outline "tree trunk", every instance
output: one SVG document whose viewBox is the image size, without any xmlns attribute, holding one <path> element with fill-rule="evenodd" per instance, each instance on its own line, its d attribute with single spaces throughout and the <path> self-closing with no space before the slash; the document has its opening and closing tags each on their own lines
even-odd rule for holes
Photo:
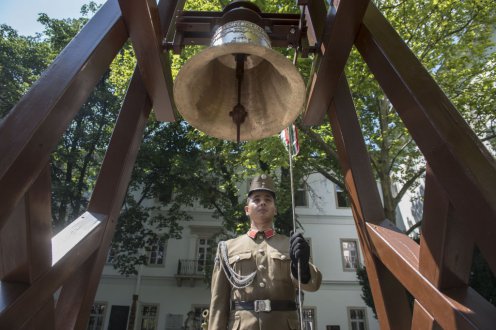
<svg viewBox="0 0 496 330">
<path fill-rule="evenodd" d="M 385 97 L 377 100 L 378 105 L 379 121 L 382 139 L 380 153 L 380 158 L 377 169 L 383 196 L 383 205 L 386 218 L 396 224 L 396 207 L 392 190 L 392 183 L 390 175 L 391 162 L 393 161 L 390 156 L 391 152 L 391 144 L 389 132 L 389 113 L 391 110 L 391 104 Z"/>
<path fill-rule="evenodd" d="M 392 187 L 391 179 L 388 174 L 381 179 L 381 188 L 383 196 L 384 211 L 386 218 L 396 224 L 396 207 L 393 194 Z"/>
</svg>

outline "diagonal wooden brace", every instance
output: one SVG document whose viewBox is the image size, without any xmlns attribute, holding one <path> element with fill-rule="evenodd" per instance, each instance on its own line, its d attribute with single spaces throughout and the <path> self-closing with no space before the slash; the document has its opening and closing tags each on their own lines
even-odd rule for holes
<svg viewBox="0 0 496 330">
<path fill-rule="evenodd" d="M 163 54 L 162 49 L 162 42 L 164 35 L 161 31 L 157 5 L 155 1 L 151 0 L 119 0 L 123 18 L 128 29 L 136 56 L 142 79 L 152 103 L 153 108 L 157 120 L 170 122 L 175 120 L 174 112 L 175 108 L 172 91 L 173 83 L 169 60 L 167 54 Z"/>
</svg>

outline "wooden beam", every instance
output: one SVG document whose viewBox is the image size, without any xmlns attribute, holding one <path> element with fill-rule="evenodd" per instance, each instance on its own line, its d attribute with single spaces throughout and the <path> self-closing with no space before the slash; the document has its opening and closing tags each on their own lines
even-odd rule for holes
<svg viewBox="0 0 496 330">
<path fill-rule="evenodd" d="M 31 319 L 27 320 L 24 325 L 19 330 L 41 330 L 54 329 L 54 322 L 55 316 L 54 312 L 55 308 L 54 298 L 50 297 L 47 301 L 42 304 L 40 309 Z"/>
<path fill-rule="evenodd" d="M 397 111 L 431 167 L 438 181 L 445 191 L 458 216 L 465 221 L 469 221 L 468 227 L 472 232 L 483 255 L 494 273 L 496 273 L 496 241 L 493 236 L 496 231 L 496 170 L 496 162 L 427 71 L 372 3 L 364 16 L 363 24 L 356 41 L 356 46 Z"/>
<path fill-rule="evenodd" d="M 382 329 L 405 329 L 410 327 L 411 314 L 404 289 L 391 273 L 374 254 L 374 248 L 370 241 L 366 228 L 366 222 L 379 223 L 384 222 L 384 212 L 376 183 L 373 176 L 369 158 L 361 131 L 353 102 L 346 79 L 343 75 L 338 83 L 334 100 L 329 110 L 329 117 L 335 142 L 338 150 L 340 164 L 344 173 L 345 183 L 352 202 L 352 209 L 366 265 L 369 281 L 373 295 L 376 309 Z"/>
<path fill-rule="evenodd" d="M 186 0 L 182 0 L 166 1 L 158 1 L 158 9 L 160 25 L 160 29 L 161 35 L 167 37 L 168 34 L 173 35 L 175 28 L 174 23 L 176 19 L 177 14 L 183 10 Z"/>
<path fill-rule="evenodd" d="M 98 213 L 85 212 L 85 213 L 68 225 L 60 232 L 52 238 L 52 264 L 55 265 L 68 254 L 90 233 L 98 227 L 102 226 L 102 221 L 105 221 L 106 216 Z"/>
<path fill-rule="evenodd" d="M 429 166 L 427 166 L 424 199 L 424 205 L 420 251 L 419 268 L 422 274 L 437 288 L 442 290 L 446 289 L 466 286 L 468 284 L 474 249 L 474 239 L 466 225 L 454 212 L 453 208 L 448 199 L 443 189 L 439 184 Z"/>
<path fill-rule="evenodd" d="M 136 67 L 115 128 L 93 192 L 88 207 L 89 212 L 113 214 L 118 215 L 121 209 L 123 200 L 127 189 L 131 172 L 134 165 L 134 161 L 142 139 L 142 134 L 147 122 L 151 106 L 151 102 L 147 95 L 146 90 L 143 84 L 139 70 Z"/>
<path fill-rule="evenodd" d="M 29 274 L 30 282 L 32 282 L 50 269 L 52 262 L 52 246 L 51 242 L 52 232 L 51 201 L 51 174 L 50 167 L 47 163 L 37 179 L 31 187 L 26 195 L 28 205 L 26 209 L 28 230 L 27 235 L 27 240 L 29 264 Z"/>
<path fill-rule="evenodd" d="M 384 211 L 376 182 L 374 178 L 370 160 L 358 120 L 352 97 L 345 76 L 342 76 L 338 82 L 334 104 L 329 111 L 329 116 L 333 135 L 336 135 L 340 144 L 338 147 L 339 158 L 344 173 L 345 181 L 350 183 L 348 190 L 352 198 L 357 204 L 352 206 L 359 210 L 361 219 L 366 222 L 379 223 L 383 221 L 385 217 Z"/>
<path fill-rule="evenodd" d="M 117 0 L 109 0 L 103 6 L 66 47 L 29 91 L 0 123 L 0 154 L 3 158 L 0 167 L 0 228 L 48 161 L 50 154 L 73 118 L 87 98 L 102 75 L 107 69 L 115 55 L 127 39 L 127 31 L 121 18 Z"/>
<path fill-rule="evenodd" d="M 419 302 L 439 324 L 444 329 L 491 329 L 496 323 L 496 307 L 492 305 L 481 296 L 468 286 L 441 291 L 427 281 L 419 268 L 419 245 L 407 236 L 394 230 L 373 224 L 367 223 L 367 231 L 375 249 L 376 255 L 393 274 Z"/>
<path fill-rule="evenodd" d="M 0 231 L 0 279 L 4 280 L 29 284 L 30 282 L 30 277 L 28 269 L 27 229 L 26 210 L 26 199 L 24 196 L 6 222 L 4 226 Z"/>
<path fill-rule="evenodd" d="M 98 254 L 97 250 L 102 248 L 98 246 L 94 254 L 82 264 L 77 271 L 71 274 L 64 284 L 60 292 L 56 307 L 55 328 L 57 330 L 70 329 L 76 329 L 76 325 L 79 317 L 84 326 L 79 326 L 79 330 L 87 326 L 91 308 L 87 310 L 86 306 L 87 304 L 85 299 L 78 300 L 77 297 L 84 298 L 84 293 L 88 283 L 88 278 L 91 274 L 93 268 Z M 83 316 L 83 309 L 87 313 Z M 72 327 L 67 327 L 67 325 L 72 325 Z"/>
<path fill-rule="evenodd" d="M 434 319 L 424 307 L 416 300 L 414 301 L 413 316 L 411 330 L 442 330 Z"/>
<path fill-rule="evenodd" d="M 85 212 L 84 214 L 69 225 L 61 232 L 52 239 L 53 245 L 53 264 L 55 265 L 67 255 L 77 253 L 80 248 L 79 243 L 94 230 L 98 229 L 100 233 L 98 240 L 94 243 L 95 245 L 85 261 L 79 265 L 78 269 L 72 272 L 65 281 L 62 289 L 67 297 L 67 290 L 75 295 L 85 291 L 86 279 L 94 262 L 96 252 L 99 248 L 98 244 L 101 240 L 104 230 L 104 226 L 103 221 L 107 222 L 108 217 L 97 213 Z M 78 306 L 78 301 L 69 301 L 70 307 L 59 294 L 56 311 L 56 316 L 54 319 L 55 329 L 65 329 L 61 321 L 66 319 L 67 315 L 64 314 L 64 308 Z M 79 279 L 74 284 L 73 279 Z"/>
<path fill-rule="evenodd" d="M 109 214 L 109 220 L 105 224 L 104 233 L 97 245 L 97 250 L 92 261 L 84 266 L 66 282 L 61 292 L 57 306 L 56 329 L 84 329 L 87 325 L 90 309 L 94 299 L 102 271 L 127 189 L 136 157 L 141 143 L 144 129 L 151 110 L 151 103 L 148 97 L 138 68 L 136 67 L 115 128 L 91 198 L 88 207 L 89 212 Z"/>
<path fill-rule="evenodd" d="M 341 76 L 348 58 L 355 39 L 361 24 L 362 18 L 370 0 L 357 0 L 355 1 L 343 1 L 339 6 L 335 15 L 331 14 L 327 17 L 326 25 L 320 46 L 320 59 L 316 60 L 321 63 L 310 79 L 310 84 L 308 100 L 305 112 L 302 121 L 304 125 L 320 125 L 331 103 L 336 87 Z"/>
<path fill-rule="evenodd" d="M 72 249 L 53 265 L 50 270 L 44 273 L 29 286 L 16 283 L 0 282 L 0 324 L 7 329 L 20 329 L 26 320 L 26 315 L 27 311 L 35 311 L 48 301 L 53 295 L 66 281 L 71 275 L 78 271 L 83 263 L 88 260 L 97 249 L 103 233 L 103 226 L 98 226 L 91 231 Z M 71 230 L 71 228 L 65 228 L 62 232 L 67 230 Z"/>
<path fill-rule="evenodd" d="M 430 283 L 440 291 L 452 288 L 467 287 L 471 268 L 474 245 L 473 239 L 465 225 L 454 213 L 451 205 L 443 189 L 437 181 L 431 169 L 427 164 L 426 173 L 422 230 L 419 255 L 419 271 Z M 416 300 L 414 310 L 414 318 L 412 324 L 412 329 L 438 329 L 439 327 L 432 316 Z"/>
<path fill-rule="evenodd" d="M 34 282 L 50 269 L 52 260 L 51 249 L 52 224 L 51 209 L 51 175 L 50 166 L 46 165 L 35 182 L 30 188 L 25 196 L 26 200 L 27 230 L 26 236 L 27 252 L 27 273 L 30 283 Z M 39 310 L 30 318 L 27 312 L 25 316 L 26 323 L 23 329 L 45 329 L 54 327 L 54 297 L 49 297 L 44 303 L 38 306 Z"/>
<path fill-rule="evenodd" d="M 308 41 L 311 46 L 317 45 L 320 40 L 322 40 L 326 23 L 326 7 L 325 0 L 308 0 L 308 1 L 305 7 L 305 19 L 307 23 L 307 35 Z M 333 13 L 333 17 L 335 14 L 335 9 Z"/>
<path fill-rule="evenodd" d="M 172 91 L 173 82 L 167 55 L 162 52 L 162 41 L 165 35 L 161 30 L 161 26 L 156 1 L 152 0 L 119 0 L 119 4 L 121 8 L 124 20 L 128 28 L 144 84 L 152 102 L 156 117 L 159 121 L 175 121 L 175 108 Z M 167 1 L 171 6 L 171 12 L 173 13 L 178 0 L 173 1 Z M 170 22 L 171 17 L 168 17 Z"/>
<path fill-rule="evenodd" d="M 2 229 L 0 243 L 1 247 L 2 281 L 18 283 L 24 283 L 28 286 L 35 282 L 43 274 L 51 268 L 51 243 L 50 239 L 52 231 L 51 216 L 51 191 L 49 166 L 45 166 L 37 179 L 30 188 L 12 214 L 6 225 Z M 28 324 L 23 328 L 40 329 L 42 324 L 47 328 L 53 328 L 53 320 L 54 310 L 53 297 L 35 309 L 25 311 L 22 321 Z"/>
</svg>

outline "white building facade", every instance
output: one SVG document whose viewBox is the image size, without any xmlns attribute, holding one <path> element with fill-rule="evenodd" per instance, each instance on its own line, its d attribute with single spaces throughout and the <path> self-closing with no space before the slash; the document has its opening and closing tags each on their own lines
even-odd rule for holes
<svg viewBox="0 0 496 330">
<path fill-rule="evenodd" d="M 220 220 L 212 218 L 210 211 L 202 209 L 190 209 L 193 220 L 182 223 L 184 228 L 181 239 L 172 239 L 157 245 L 149 255 L 149 265 L 140 267 L 138 276 L 123 277 L 110 265 L 105 266 L 95 300 L 88 328 L 93 330 L 108 329 L 133 329 L 160 330 L 201 329 L 201 312 L 208 307 L 210 300 L 210 288 L 204 280 L 204 271 L 209 269 L 205 263 L 211 254 L 211 237 L 220 231 Z M 304 316 L 306 330 L 377 330 L 379 326 L 371 309 L 366 306 L 361 297 L 361 289 L 356 276 L 356 267 L 363 262 L 353 218 L 343 193 L 322 176 L 315 174 L 307 179 L 308 189 L 298 189 L 296 214 L 304 229 L 304 236 L 310 241 L 312 262 L 321 270 L 323 278 L 321 288 L 316 292 L 304 294 Z"/>
</svg>

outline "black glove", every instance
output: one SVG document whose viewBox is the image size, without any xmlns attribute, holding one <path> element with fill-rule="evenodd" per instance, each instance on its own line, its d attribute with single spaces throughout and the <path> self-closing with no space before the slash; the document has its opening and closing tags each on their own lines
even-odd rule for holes
<svg viewBox="0 0 496 330">
<path fill-rule="evenodd" d="M 290 238 L 290 249 L 291 267 L 291 271 L 294 277 L 298 279 L 298 259 L 300 262 L 301 282 L 304 284 L 308 283 L 310 279 L 310 269 L 309 264 L 310 252 L 310 248 L 307 242 L 304 238 L 301 233 L 293 233 Z"/>
</svg>

